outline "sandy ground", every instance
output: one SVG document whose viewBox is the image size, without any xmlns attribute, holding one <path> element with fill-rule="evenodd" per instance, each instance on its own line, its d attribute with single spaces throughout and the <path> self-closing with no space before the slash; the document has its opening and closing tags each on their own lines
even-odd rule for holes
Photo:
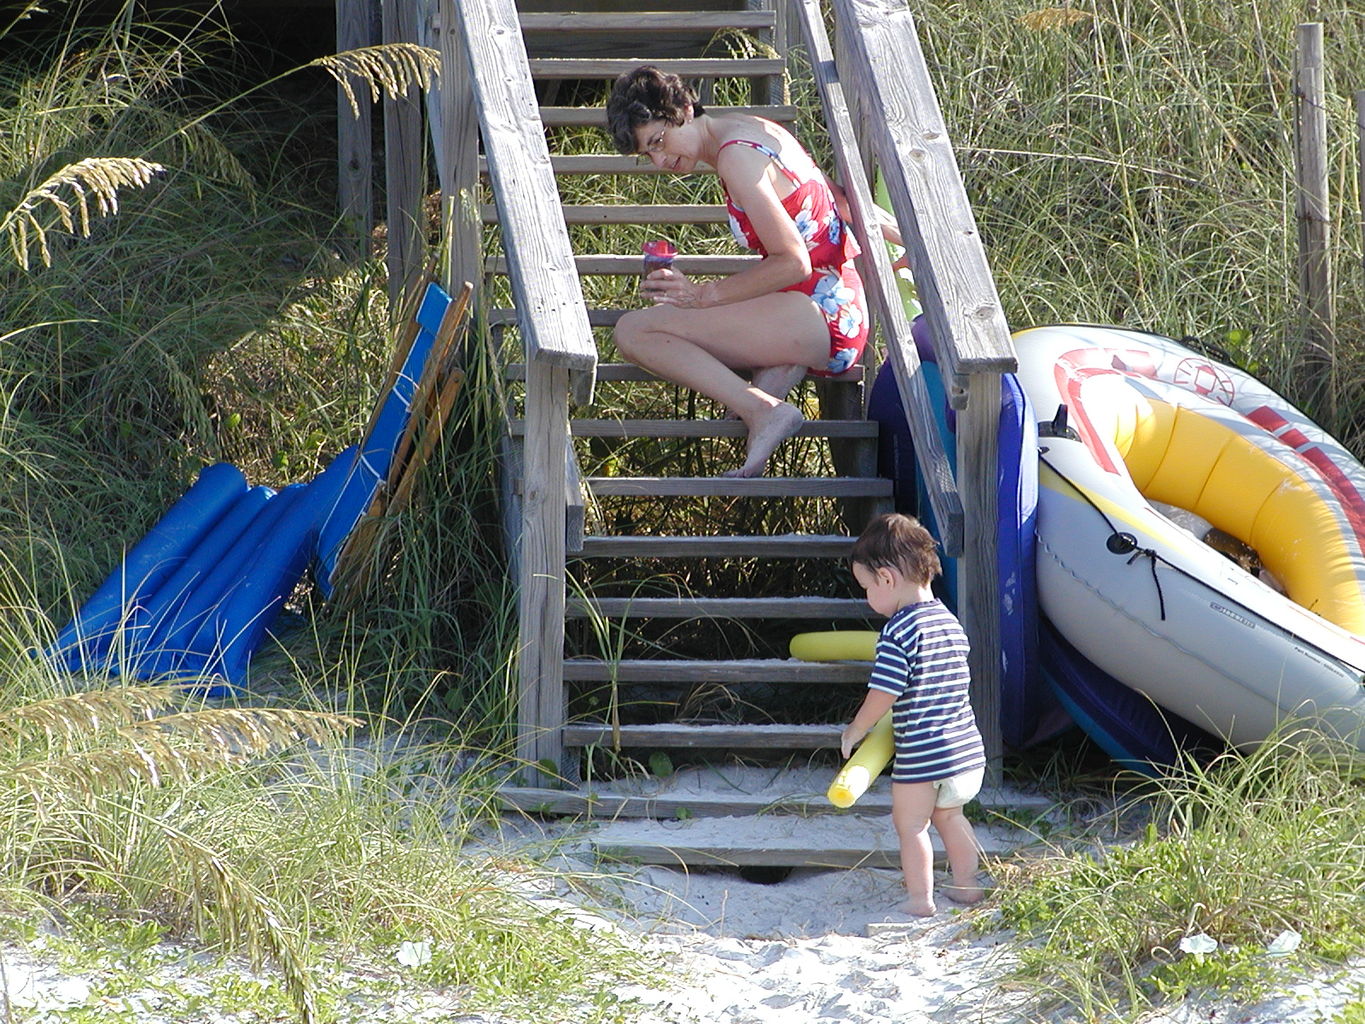
<svg viewBox="0 0 1365 1024">
<path fill-rule="evenodd" d="M 903 897 L 899 872 L 888 868 L 797 869 L 779 880 L 749 881 L 736 869 L 632 866 L 604 862 L 595 856 L 593 842 L 621 823 L 581 824 L 508 820 L 502 838 L 514 845 L 540 846 L 539 855 L 564 873 L 554 892 L 542 895 L 619 929 L 676 966 L 678 982 L 668 990 L 630 992 L 651 1008 L 646 1024 L 791 1024 L 808 1021 L 878 1024 L 886 1022 L 1029 1022 L 1039 1019 L 1026 1011 L 1023 994 L 1005 984 L 1020 945 L 1014 935 L 1002 929 L 990 902 L 966 911 L 939 896 L 937 916 L 919 921 L 891 913 Z M 1310 980 L 1281 996 L 1255 1005 L 1240 1005 L 1234 1000 L 1195 1001 L 1144 1017 L 1144 1024 L 1348 1024 L 1365 1019 L 1365 964 Z M 725 830 L 732 846 L 760 843 L 767 826 L 758 818 L 694 823 L 703 831 Z M 1342 1007 L 1354 1001 L 1356 1016 L 1341 1018 Z M 684 844 L 686 823 L 674 823 Z M 819 818 L 805 820 L 815 830 Z M 889 817 L 879 821 L 889 831 Z"/>
<path fill-rule="evenodd" d="M 641 1024 L 792 1024 L 827 1021 L 848 1024 L 1041 1021 L 1025 1009 L 1022 993 L 1004 985 L 1019 948 L 1016 938 L 998 926 L 990 901 L 966 912 L 940 897 L 940 912 L 933 918 L 912 921 L 891 913 L 901 898 L 899 871 L 887 868 L 800 869 L 760 881 L 729 868 L 692 869 L 624 864 L 600 859 L 593 845 L 609 825 L 510 817 L 485 841 L 505 852 L 525 852 L 556 870 L 551 879 L 538 881 L 528 896 L 560 910 L 568 909 L 588 926 L 611 929 L 659 957 L 672 971 L 673 983 L 661 990 L 625 990 L 646 1008 Z M 114 1001 L 91 994 L 97 979 L 65 975 L 39 942 L 0 949 L 5 1004 L 0 1001 L 0 1021 L 135 1020 L 149 1024 L 185 1020 L 183 999 L 166 993 L 195 991 L 202 973 L 223 970 L 200 952 L 172 950 L 149 987 Z M 1365 962 L 1348 970 L 1306 981 L 1280 997 L 1248 1007 L 1231 1000 L 1195 1001 L 1144 1018 L 1143 1024 L 1355 1024 L 1365 1019 Z M 374 1006 L 365 1001 L 349 1008 L 348 1022 L 445 1021 L 455 1024 L 503 1024 L 495 1018 L 469 1014 L 447 996 L 412 987 Z M 724 829 L 736 847 L 760 841 L 764 822 L 753 816 L 705 826 Z M 215 1011 L 192 1019 L 228 1024 L 247 1018 Z"/>
<path fill-rule="evenodd" d="M 1021 995 L 1001 987 L 1019 947 L 1012 934 L 992 926 L 991 905 L 963 912 L 942 899 L 937 917 L 914 923 L 883 923 L 901 895 L 899 873 L 888 869 L 797 870 L 776 884 L 749 883 L 732 870 L 687 871 L 643 866 L 558 895 L 623 929 L 678 966 L 678 984 L 667 991 L 631 992 L 652 1008 L 648 1024 L 791 1024 L 808 1021 L 879 1024 L 889 1021 L 1017 1022 L 1037 1019 L 1024 1010 Z M 1282 996 L 1251 1006 L 1228 1000 L 1193 1002 L 1144 1017 L 1145 1024 L 1335 1024 L 1345 1004 L 1358 1002 L 1357 1015 L 1365 1011 L 1365 962 L 1351 970 L 1306 981 Z"/>
</svg>

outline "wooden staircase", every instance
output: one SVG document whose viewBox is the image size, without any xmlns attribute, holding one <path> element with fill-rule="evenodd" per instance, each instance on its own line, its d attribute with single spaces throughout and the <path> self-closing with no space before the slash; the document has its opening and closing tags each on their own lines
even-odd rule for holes
<svg viewBox="0 0 1365 1024">
<path fill-rule="evenodd" d="M 669 764 L 741 755 L 770 762 L 805 761 L 816 751 L 837 747 L 840 728 L 866 687 L 867 665 L 792 662 L 785 643 L 797 631 L 876 627 L 842 564 L 865 517 L 891 506 L 892 480 L 876 477 L 878 427 L 863 416 L 863 367 L 820 387 L 819 411 L 788 444 L 805 450 L 805 458 L 772 460 L 794 466 L 791 475 L 729 480 L 719 473 L 741 461 L 745 427 L 698 397 L 695 418 L 672 418 L 673 408 L 690 400 L 634 366 L 604 362 L 598 366 L 597 404 L 628 410 L 622 419 L 574 414 L 569 424 L 585 495 L 586 532 L 569 536 L 570 574 L 564 677 L 568 712 L 561 775 L 575 782 L 597 762 L 638 763 L 666 752 Z M 531 73 L 541 101 L 591 97 L 584 106 L 542 105 L 555 175 L 648 175 L 658 179 L 655 202 L 566 203 L 579 276 L 623 277 L 629 285 L 605 291 L 631 297 L 640 273 L 639 253 L 592 252 L 593 233 L 579 226 L 614 225 L 616 235 L 689 237 L 675 265 L 688 275 L 730 274 L 756 259 L 732 253 L 727 220 L 724 205 L 689 201 L 689 188 L 632 156 L 563 154 L 555 150 L 556 128 L 603 126 L 606 89 L 619 73 L 650 62 L 692 81 L 703 98 L 720 93 L 747 99 L 740 109 L 790 124 L 797 112 L 786 100 L 785 59 L 773 42 L 784 39 L 776 10 L 738 10 L 607 13 L 520 13 Z M 733 507 L 800 501 L 826 510 L 830 534 L 742 534 L 726 531 L 726 518 L 766 521 L 761 511 L 732 515 Z M 705 53 L 715 32 L 747 32 L 768 56 L 713 57 Z M 797 692 L 825 691 L 823 720 L 793 722 L 781 705 Z M 705 562 L 704 576 L 734 589 L 667 589 L 658 567 L 670 566 L 673 578 Z M 590 304 L 589 315 L 603 353 L 612 353 L 609 330 L 624 309 Z M 544 788 L 504 789 L 503 798 L 529 808 L 545 806 Z M 722 714 L 689 711 L 702 691 L 721 695 Z M 595 802 L 585 789 L 577 800 L 558 793 L 555 807 L 585 811 Z M 649 536 L 609 529 L 617 520 L 650 522 Z M 511 420 L 513 445 L 527 445 L 524 419 Z M 793 581 L 786 592 L 774 594 L 766 584 L 773 575 Z M 493 275 L 505 271 L 504 257 L 493 257 L 486 266 Z M 676 646 L 667 639 L 680 632 L 702 635 Z M 495 323 L 512 323 L 515 310 L 495 313 Z M 497 223 L 496 209 L 484 208 L 485 224 Z M 706 653 L 712 635 L 724 656 Z M 633 399 L 647 411 L 638 418 L 629 410 Z M 808 578 L 819 582 L 814 592 L 800 586 Z M 515 365 L 508 375 L 515 381 L 525 374 Z M 716 532 L 694 532 L 714 520 Z M 691 813 L 709 813 L 694 799 Z M 612 149 L 603 131 L 599 147 Z"/>
<path fill-rule="evenodd" d="M 467 161 L 467 181 L 490 180 L 496 202 L 457 203 L 455 217 L 473 216 L 452 247 L 456 266 L 471 266 L 469 238 L 494 228 L 512 251 L 484 253 L 483 319 L 506 366 L 508 425 L 504 490 L 514 576 L 521 585 L 521 733 L 527 785 L 501 789 L 503 802 L 530 812 L 630 818 L 700 818 L 830 809 L 813 781 L 833 774 L 840 730 L 865 691 L 866 664 L 797 662 L 786 656 L 794 632 L 878 627 L 846 569 L 853 536 L 873 513 L 892 507 L 893 481 L 876 476 L 878 430 L 864 415 L 865 366 L 834 380 L 807 380 L 794 394 L 809 420 L 769 461 L 771 476 L 734 480 L 718 474 L 742 461 L 745 429 L 705 399 L 613 361 L 610 328 L 634 306 L 641 258 L 634 242 L 623 252 L 602 251 L 602 225 L 615 237 L 667 235 L 682 243 L 675 267 L 691 275 L 732 274 L 756 258 L 735 253 L 718 187 L 688 186 L 642 161 L 610 152 L 603 107 L 610 80 L 641 63 L 652 63 L 688 78 L 712 112 L 743 109 L 791 125 L 798 117 L 785 80 L 789 22 L 805 36 L 830 121 L 805 132 L 809 146 L 825 128 L 858 222 L 869 218 L 871 202 L 849 115 L 836 83 L 816 0 L 731 0 L 698 11 L 682 0 L 653 0 L 671 10 L 635 11 L 620 0 L 597 0 L 611 11 L 512 11 L 507 0 L 485 0 L 473 7 L 442 0 L 442 16 L 456 10 L 478 97 L 484 156 L 453 147 L 451 162 Z M 999 372 L 1013 368 L 997 307 L 976 295 L 954 295 L 956 277 L 933 277 L 946 252 L 969 280 L 975 267 L 960 228 L 931 211 L 916 218 L 909 242 L 924 270 L 930 308 L 951 348 L 941 360 L 966 396 L 991 396 L 958 416 L 969 437 L 991 438 Z M 879 257 L 863 270 L 917 440 L 917 453 L 952 556 L 963 554 L 963 509 L 928 411 L 917 360 L 887 261 Z M 688 863 L 855 863 L 858 851 L 701 851 Z M 714 765 L 767 765 L 767 782 L 741 799 L 695 785 Z M 888 19 L 873 9 L 883 0 L 836 0 L 864 34 Z M 966 553 L 978 566 L 995 564 L 989 511 Z M 584 174 L 611 176 L 613 194 L 585 196 Z M 887 814 L 885 782 L 858 806 L 862 813 Z M 561 218 L 571 236 L 541 245 L 545 224 Z M 524 58 L 531 87 L 497 72 Z M 993 482 L 993 449 L 983 441 L 980 480 Z M 526 57 L 502 42 L 515 19 Z M 897 209 L 920 185 L 892 182 Z M 450 140 L 469 139 L 469 122 L 458 119 Z M 798 532 L 811 520 L 829 524 L 820 535 Z M 991 679 L 989 638 L 978 675 Z M 937 148 L 944 133 L 933 123 L 925 137 Z M 569 295 L 588 297 L 587 308 L 568 309 Z M 561 200 L 557 210 L 544 197 L 557 185 Z M 582 138 L 595 133 L 596 146 L 585 156 Z"/>
</svg>

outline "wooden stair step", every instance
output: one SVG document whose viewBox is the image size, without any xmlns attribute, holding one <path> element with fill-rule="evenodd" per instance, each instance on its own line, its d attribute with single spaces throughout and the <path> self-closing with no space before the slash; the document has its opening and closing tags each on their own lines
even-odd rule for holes
<svg viewBox="0 0 1365 1024">
<path fill-rule="evenodd" d="M 605 107 L 558 106 L 548 105 L 539 107 L 539 114 L 543 124 L 548 127 L 575 126 L 592 126 L 605 128 L 607 124 Z M 768 105 L 764 104 L 725 106 L 712 106 L 708 104 L 706 108 L 707 112 L 715 115 L 742 114 L 762 117 L 776 122 L 789 124 L 795 122 L 800 114 L 798 108 L 790 105 Z"/>
<path fill-rule="evenodd" d="M 502 786 L 495 795 L 504 809 L 517 810 L 525 813 L 579 817 L 649 819 L 687 817 L 712 817 L 745 816 L 785 809 L 803 814 L 836 810 L 822 796 L 807 794 L 797 797 L 749 797 L 741 794 L 725 799 L 670 794 L 650 795 L 617 793 L 610 789 L 564 790 L 536 787 Z M 885 813 L 889 813 L 889 798 Z"/>
<path fill-rule="evenodd" d="M 883 841 L 894 849 L 895 830 L 891 823 L 891 788 L 884 779 L 873 785 L 849 811 L 842 811 L 824 798 L 824 792 L 785 796 L 770 792 L 740 793 L 722 796 L 669 792 L 645 793 L 617 792 L 610 783 L 586 789 L 551 789 L 538 786 L 502 786 L 495 797 L 504 809 L 536 814 L 621 821 L 670 821 L 670 829 L 676 829 L 679 819 L 745 819 L 744 830 L 751 830 L 754 816 L 798 815 L 806 821 L 819 814 L 839 822 L 879 821 L 889 834 Z M 976 826 L 977 838 L 990 853 L 1002 856 L 1033 843 L 1035 835 L 1001 822 Z M 1031 817 L 1053 805 L 1041 796 L 1038 806 L 1016 808 Z M 594 833 L 594 842 L 608 842 L 620 850 L 621 835 Z M 639 841 L 639 833 L 632 829 L 631 846 Z M 785 857 L 792 847 L 785 844 L 778 848 Z M 831 865 L 830 867 L 852 867 L 858 861 Z M 714 857 L 715 844 L 708 844 L 708 853 Z M 696 849 L 696 836 L 686 848 Z M 896 862 L 878 866 L 901 867 Z M 650 841 L 651 849 L 664 849 Z M 729 831 L 736 831 L 732 820 Z"/>
<path fill-rule="evenodd" d="M 562 206 L 565 223 L 570 225 L 589 224 L 661 224 L 666 225 L 728 223 L 727 207 L 711 204 L 650 204 L 646 205 L 626 204 L 567 204 Z M 485 204 L 481 208 L 481 221 L 486 224 L 498 223 L 496 205 Z"/>
<path fill-rule="evenodd" d="M 737 821 L 733 817 L 703 816 L 686 807 L 686 821 L 615 820 L 601 823 L 588 842 L 600 858 L 633 863 L 681 867 L 725 867 L 900 868 L 899 847 L 890 814 L 821 814 L 813 817 L 791 814 L 764 814 Z M 973 830 L 983 853 L 990 856 L 1008 856 L 1036 843 L 1036 837 L 1027 831 L 1002 826 L 980 825 Z M 936 861 L 942 863 L 946 855 L 938 835 L 930 832 Z"/>
<path fill-rule="evenodd" d="M 890 776 L 881 775 L 849 811 L 841 811 L 830 804 L 824 795 L 836 772 L 833 766 L 794 767 L 775 773 L 772 768 L 736 767 L 729 763 L 720 766 L 680 767 L 667 777 L 647 776 L 595 781 L 575 789 L 503 786 L 497 793 L 506 806 L 534 813 L 623 818 L 675 818 L 679 810 L 695 818 L 751 816 L 785 809 L 805 814 L 828 814 L 843 821 L 866 815 L 889 815 L 891 808 Z M 976 800 L 990 819 L 1005 822 L 1035 819 L 1057 808 L 1050 796 L 1006 786 L 986 786 Z"/>
<path fill-rule="evenodd" d="M 760 477 L 747 478 L 713 477 L 589 477 L 585 480 L 591 493 L 598 497 L 609 496 L 660 497 L 667 496 L 778 497 L 892 497 L 895 483 L 890 479 L 875 477 Z"/>
<path fill-rule="evenodd" d="M 638 155 L 595 154 L 551 155 L 551 171 L 557 175 L 610 175 L 661 174 L 666 173 Z M 477 161 L 480 175 L 487 175 L 486 157 L 480 156 Z"/>
<path fill-rule="evenodd" d="M 773 29 L 776 19 L 774 11 L 707 11 L 580 12 L 524 11 L 517 15 L 523 32 L 599 33 L 613 35 L 625 32 L 692 34 L 696 32 L 713 33 L 727 29 L 758 31 Z"/>
<path fill-rule="evenodd" d="M 846 558 L 852 548 L 855 538 L 841 535 L 788 534 L 776 536 L 589 536 L 584 538 L 578 556 L 586 558 L 696 558 L 709 557 L 732 558 Z"/>
<path fill-rule="evenodd" d="M 629 748 L 796 750 L 838 749 L 843 724 L 784 725 L 780 724 L 687 724 L 671 723 L 621 726 L 614 730 L 609 723 L 576 723 L 566 725 L 563 732 L 565 745 L 570 747 L 603 746 Z"/>
<path fill-rule="evenodd" d="M 664 72 L 676 74 L 684 78 L 750 78 L 785 75 L 786 65 L 784 59 L 767 57 L 713 58 L 663 58 L 649 62 Z M 613 79 L 640 66 L 640 58 L 530 58 L 527 63 L 533 80 Z"/>
<path fill-rule="evenodd" d="M 603 255 L 581 255 L 574 258 L 577 273 L 581 276 L 600 276 L 617 275 L 638 277 L 641 273 L 642 257 L 638 254 L 624 255 L 607 254 Z M 675 266 L 684 273 L 691 275 L 726 275 L 738 272 L 757 262 L 761 258 L 754 256 L 702 255 L 698 256 L 678 257 L 675 261 Z M 504 275 L 508 274 L 508 260 L 504 257 L 489 257 L 485 262 L 485 270 L 490 273 Z"/>
<path fill-rule="evenodd" d="M 621 309 L 587 309 L 590 327 L 612 327 L 627 310 Z M 518 321 L 518 310 L 510 308 L 498 308 L 489 311 L 488 322 L 490 326 L 516 325 Z M 604 366 L 613 364 L 599 364 L 597 380 L 654 380 L 659 379 L 639 369 L 640 376 L 622 377 L 602 376 Z M 505 377 L 510 380 L 525 380 L 525 364 L 513 363 L 505 367 Z"/>
<path fill-rule="evenodd" d="M 715 619 L 848 619 L 864 620 L 876 617 L 864 600 L 850 598 L 798 597 L 737 598 L 689 597 L 593 597 L 586 599 L 576 598 L 566 601 L 565 615 L 569 618 L 581 618 L 593 615 L 616 619 L 632 618 Z"/>
<path fill-rule="evenodd" d="M 869 667 L 864 662 L 805 662 L 794 659 L 758 659 L 711 661 L 648 659 L 630 659 L 611 662 L 596 658 L 567 658 L 564 663 L 564 680 L 586 682 L 599 681 L 677 683 L 710 682 L 729 684 L 750 683 L 811 684 L 854 683 L 866 685 Z"/>
<path fill-rule="evenodd" d="M 576 419 L 569 422 L 572 436 L 627 439 L 634 438 L 739 438 L 747 436 L 747 427 L 739 420 L 642 420 Z M 874 438 L 878 436 L 879 426 L 875 421 L 857 420 L 806 420 L 794 437 Z M 509 421 L 509 431 L 512 436 L 525 436 L 525 422 L 522 418 Z"/>
<path fill-rule="evenodd" d="M 604 382 L 663 382 L 662 378 L 638 366 L 626 363 L 602 363 L 597 366 L 596 380 Z M 866 368 L 859 364 L 839 375 L 828 377 L 807 375 L 807 379 L 815 379 L 826 382 L 858 384 L 863 382 Z M 516 323 L 516 310 L 498 309 L 490 312 L 490 324 Z M 526 367 L 524 363 L 511 363 L 506 366 L 504 377 L 510 381 L 524 381 L 526 377 Z M 613 324 L 625 310 L 589 310 L 589 318 L 592 323 L 595 314 L 611 314 Z M 739 375 L 748 378 L 751 373 L 746 370 L 736 370 Z"/>
</svg>

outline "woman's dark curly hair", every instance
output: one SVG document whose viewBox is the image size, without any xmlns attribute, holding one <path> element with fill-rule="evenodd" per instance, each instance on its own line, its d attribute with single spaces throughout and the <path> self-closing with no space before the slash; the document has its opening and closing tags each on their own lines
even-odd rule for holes
<svg viewBox="0 0 1365 1024">
<path fill-rule="evenodd" d="M 664 72 L 652 65 L 644 65 L 621 75 L 616 80 L 607 103 L 607 117 L 608 129 L 619 152 L 629 154 L 637 152 L 639 147 L 635 132 L 638 127 L 653 121 L 663 121 L 675 126 L 683 124 L 689 106 L 697 117 L 706 113 L 692 91 L 678 75 Z"/>
</svg>

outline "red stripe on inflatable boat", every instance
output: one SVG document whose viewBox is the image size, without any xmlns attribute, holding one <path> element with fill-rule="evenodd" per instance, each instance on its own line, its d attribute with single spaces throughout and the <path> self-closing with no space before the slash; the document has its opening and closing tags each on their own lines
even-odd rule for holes
<svg viewBox="0 0 1365 1024">
<path fill-rule="evenodd" d="M 1087 449 L 1091 452 L 1102 470 L 1119 476 L 1119 468 L 1111 458 L 1107 446 L 1103 444 L 1080 399 L 1080 392 L 1085 380 L 1092 376 L 1104 374 L 1133 375 L 1157 379 L 1157 365 L 1151 353 L 1143 350 L 1090 347 L 1069 350 L 1058 357 L 1053 368 L 1058 391 L 1067 398 L 1070 418 Z"/>
<path fill-rule="evenodd" d="M 1317 470 L 1342 503 L 1343 510 L 1356 536 L 1357 545 L 1365 555 L 1365 501 L 1347 476 L 1325 451 L 1280 413 L 1268 406 L 1261 406 L 1247 414 L 1250 420 L 1294 449 Z"/>
</svg>

